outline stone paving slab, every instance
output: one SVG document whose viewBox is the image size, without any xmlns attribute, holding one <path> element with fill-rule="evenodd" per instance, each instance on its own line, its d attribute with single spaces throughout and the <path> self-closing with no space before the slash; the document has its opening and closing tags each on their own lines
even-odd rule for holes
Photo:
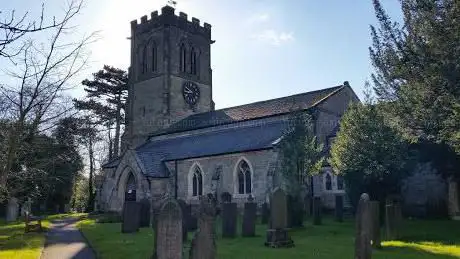
<svg viewBox="0 0 460 259">
<path fill-rule="evenodd" d="M 64 219 L 62 220 L 53 221 L 49 230 L 46 235 L 46 240 L 44 248 L 41 255 L 41 259 L 95 259 L 96 257 L 94 252 L 91 247 L 87 244 L 85 239 L 76 227 L 77 220 L 73 219 Z"/>
</svg>

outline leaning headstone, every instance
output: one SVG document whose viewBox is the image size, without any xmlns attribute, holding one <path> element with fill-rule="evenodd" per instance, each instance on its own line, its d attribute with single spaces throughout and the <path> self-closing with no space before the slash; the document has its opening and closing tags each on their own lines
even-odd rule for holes
<svg viewBox="0 0 460 259">
<path fill-rule="evenodd" d="M 215 229 L 215 219 L 217 210 L 216 205 L 216 200 L 210 197 L 200 196 L 200 208 L 198 220 L 198 230 L 195 235 L 191 243 L 191 247 L 189 253 L 189 259 L 215 259 L 217 250 L 216 246 Z"/>
<path fill-rule="evenodd" d="M 281 188 L 276 188 L 271 197 L 270 204 L 271 213 L 270 222 L 270 227 L 267 231 L 265 246 L 274 247 L 274 248 L 283 247 L 290 247 L 294 246 L 294 243 L 290 237 L 287 230 L 287 212 L 287 197 L 285 192 Z"/>
<path fill-rule="evenodd" d="M 343 199 L 343 195 L 339 195 L 341 194 L 335 196 L 335 217 L 337 222 L 343 222 L 343 212 L 344 208 Z"/>
<path fill-rule="evenodd" d="M 237 205 L 236 203 L 228 202 L 224 202 L 222 205 L 222 237 L 225 237 L 232 238 L 236 236 L 237 222 Z"/>
<path fill-rule="evenodd" d="M 140 201 L 141 206 L 140 217 L 140 227 L 149 227 L 150 225 L 151 212 L 150 209 L 150 201 L 146 198 L 145 198 Z"/>
<path fill-rule="evenodd" d="M 129 233 L 136 232 L 139 230 L 140 222 L 140 211 L 141 207 L 140 203 L 133 201 L 125 201 L 123 209 L 122 229 L 122 233 Z"/>
<path fill-rule="evenodd" d="M 8 200 L 7 206 L 6 217 L 6 221 L 9 222 L 16 221 L 18 217 L 19 209 L 18 201 L 17 199 L 13 197 Z"/>
<path fill-rule="evenodd" d="M 363 193 L 360 198 L 357 210 L 356 217 L 356 225 L 355 248 L 355 259 L 370 259 L 372 254 L 371 243 L 371 222 L 370 207 L 370 203 L 369 194 Z"/>
<path fill-rule="evenodd" d="M 313 200 L 313 224 L 316 225 L 320 225 L 322 224 L 321 213 L 322 208 L 321 201 L 321 197 L 317 196 L 315 196 Z"/>
<path fill-rule="evenodd" d="M 261 223 L 263 224 L 267 224 L 269 220 L 269 207 L 267 203 L 266 202 L 262 204 L 261 211 Z"/>
<path fill-rule="evenodd" d="M 189 207 L 184 200 L 179 199 L 177 201 L 181 209 L 182 215 L 182 236 L 184 243 L 187 239 L 188 231 L 188 223 L 190 220 L 191 215 L 191 211 L 187 209 L 191 207 Z"/>
<path fill-rule="evenodd" d="M 155 235 L 155 247 L 156 259 L 182 259 L 182 228 L 182 214 L 180 205 L 174 200 L 170 200 L 163 205 L 158 214 Z"/>
<path fill-rule="evenodd" d="M 372 230 L 371 234 L 372 246 L 375 248 L 381 248 L 380 226 L 380 213 L 379 202 L 377 201 L 371 201 L 370 204 L 371 225 L 371 230 Z"/>
<path fill-rule="evenodd" d="M 254 200 L 251 195 L 250 195 L 247 202 L 244 205 L 244 211 L 242 229 L 242 236 L 245 237 L 250 237 L 255 236 L 255 227 L 257 215 L 256 216 L 257 210 L 257 203 L 254 202 Z"/>
</svg>

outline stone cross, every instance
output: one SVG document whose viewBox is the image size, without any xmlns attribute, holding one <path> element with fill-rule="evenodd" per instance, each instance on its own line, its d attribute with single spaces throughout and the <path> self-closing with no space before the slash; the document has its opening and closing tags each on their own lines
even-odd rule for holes
<svg viewBox="0 0 460 259">
<path fill-rule="evenodd" d="M 257 210 L 257 204 L 252 201 L 254 200 L 251 195 L 248 199 L 248 200 L 249 201 L 244 204 L 244 211 L 242 229 L 242 236 L 247 237 L 255 236 L 255 227 L 257 215 L 256 216 Z"/>
<path fill-rule="evenodd" d="M 335 217 L 337 222 L 343 222 L 343 212 L 344 208 L 343 199 L 343 195 L 339 194 L 335 196 Z"/>
<path fill-rule="evenodd" d="M 380 226 L 380 205 L 378 201 L 371 201 L 370 204 L 371 225 L 372 232 L 371 233 L 372 246 L 375 248 L 381 248 Z"/>
<path fill-rule="evenodd" d="M 210 197 L 200 196 L 200 209 L 198 221 L 198 229 L 191 243 L 191 247 L 189 253 L 189 259 L 215 259 L 217 250 L 216 246 L 215 233 L 215 229 L 216 203 L 215 198 L 214 200 Z"/>
<path fill-rule="evenodd" d="M 313 224 L 316 225 L 321 225 L 322 222 L 321 215 L 322 206 L 321 201 L 321 197 L 317 196 L 315 196 L 313 200 Z"/>
<path fill-rule="evenodd" d="M 125 201 L 123 208 L 122 230 L 122 233 L 129 233 L 136 232 L 139 230 L 140 222 L 140 203 L 133 201 Z"/>
<path fill-rule="evenodd" d="M 158 214 L 155 235 L 155 245 L 156 259 L 182 259 L 182 246 L 183 242 L 182 231 L 183 228 L 182 223 L 182 213 L 180 205 L 174 200 L 169 200 L 162 206 Z"/>
<path fill-rule="evenodd" d="M 363 193 L 360 198 L 357 210 L 356 217 L 356 225 L 355 248 L 355 259 L 370 259 L 372 254 L 371 243 L 371 227 L 370 203 L 369 194 Z"/>
</svg>

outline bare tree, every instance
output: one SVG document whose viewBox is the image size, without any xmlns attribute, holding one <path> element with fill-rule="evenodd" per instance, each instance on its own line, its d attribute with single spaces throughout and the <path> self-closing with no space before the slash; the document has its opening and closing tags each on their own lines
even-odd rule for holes
<svg viewBox="0 0 460 259">
<path fill-rule="evenodd" d="M 70 2 L 60 23 L 53 23 L 51 27 L 43 26 L 41 21 L 38 28 L 48 28 L 47 32 L 50 32 L 50 42 L 43 44 L 33 40 L 28 40 L 24 42 L 19 53 L 14 57 L 8 54 L 8 57 L 12 58 L 16 64 L 14 70 L 8 72 L 11 83 L 0 85 L 0 100 L 4 100 L 9 108 L 7 113 L 3 113 L 4 118 L 12 123 L 6 141 L 5 159 L 0 165 L 0 187 L 7 192 L 6 180 L 19 150 L 25 138 L 32 137 L 41 129 L 52 125 L 72 108 L 71 102 L 66 102 L 64 92 L 72 87 L 72 80 L 85 66 L 88 56 L 84 48 L 95 39 L 95 35 L 91 34 L 76 41 L 69 36 L 76 29 L 71 23 L 73 17 L 80 12 L 82 2 L 75 0 Z M 25 28 L 35 28 L 32 24 Z"/>
<path fill-rule="evenodd" d="M 44 4 L 42 4 L 40 15 L 38 18 L 30 20 L 30 15 L 27 11 L 25 14 L 18 16 L 15 10 L 13 10 L 9 13 L 0 10 L 0 57 L 12 58 L 13 57 L 19 55 L 26 45 L 20 40 L 27 34 L 42 31 L 53 28 L 57 28 L 67 23 L 77 14 L 79 13 L 82 6 L 83 1 L 76 2 L 75 0 L 70 3 L 71 8 L 62 19 L 58 19 L 54 16 L 48 21 L 45 20 L 45 11 Z"/>
</svg>

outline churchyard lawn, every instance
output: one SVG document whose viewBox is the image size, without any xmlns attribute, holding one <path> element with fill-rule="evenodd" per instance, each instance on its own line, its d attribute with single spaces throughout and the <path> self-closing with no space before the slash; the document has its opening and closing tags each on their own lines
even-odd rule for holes
<svg viewBox="0 0 460 259">
<path fill-rule="evenodd" d="M 291 235 L 295 243 L 295 248 L 276 249 L 264 247 L 266 225 L 257 225 L 256 230 L 257 237 L 242 238 L 238 232 L 238 238 L 230 239 L 222 239 L 218 228 L 217 239 L 217 259 L 278 259 L 282 258 L 299 259 L 319 258 L 324 259 L 353 258 L 354 250 L 354 222 L 350 220 L 340 223 L 335 222 L 331 219 L 325 218 L 322 226 L 312 226 L 311 221 L 307 221 L 304 228 L 292 230 Z M 381 259 L 445 259 L 460 258 L 460 221 L 426 221 L 406 220 L 402 229 L 400 240 L 383 242 L 383 250 L 374 250 L 372 258 Z M 153 231 L 148 228 L 141 228 L 139 232 L 134 234 L 121 234 L 121 223 L 96 223 L 94 219 L 88 219 L 80 222 L 79 227 L 100 258 L 118 258 L 143 259 L 150 258 L 153 250 L 154 238 Z M 189 233 L 189 240 L 186 246 L 188 250 L 193 233 Z M 237 231 L 241 231 L 240 223 Z"/>
</svg>

